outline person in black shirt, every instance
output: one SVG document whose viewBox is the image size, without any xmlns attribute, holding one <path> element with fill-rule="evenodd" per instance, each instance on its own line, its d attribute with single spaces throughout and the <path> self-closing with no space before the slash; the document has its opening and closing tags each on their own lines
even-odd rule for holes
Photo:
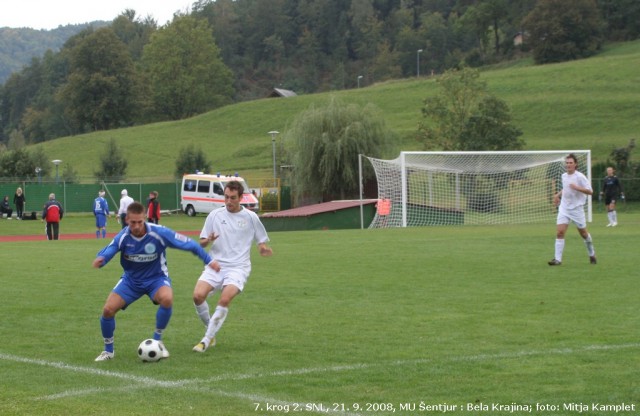
<svg viewBox="0 0 640 416">
<path fill-rule="evenodd" d="M 22 190 L 20 187 L 18 187 L 14 196 L 13 203 L 15 204 L 16 208 L 17 219 L 22 220 L 26 199 Z"/>
<path fill-rule="evenodd" d="M 606 167 L 607 175 L 604 179 L 604 184 L 600 196 L 604 196 L 605 207 L 607 207 L 608 223 L 607 227 L 613 227 L 617 226 L 616 200 L 619 194 L 621 201 L 625 199 L 624 193 L 619 179 L 615 175 L 614 167 Z"/>
</svg>

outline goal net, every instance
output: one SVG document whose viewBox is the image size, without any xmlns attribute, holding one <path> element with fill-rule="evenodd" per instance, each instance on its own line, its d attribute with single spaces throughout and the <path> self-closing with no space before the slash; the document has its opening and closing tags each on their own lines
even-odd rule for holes
<svg viewBox="0 0 640 416">
<path fill-rule="evenodd" d="M 378 198 L 377 211 L 369 228 L 439 225 L 484 224 L 511 224 L 555 221 L 556 211 L 552 197 L 561 187 L 561 176 L 565 171 L 565 157 L 572 152 L 578 159 L 578 169 L 591 181 L 591 163 L 590 150 L 571 151 L 522 151 L 480 152 L 402 152 L 398 158 L 391 160 L 382 160 L 366 156 L 373 166 L 378 184 Z M 592 221 L 592 200 L 588 197 L 587 214 L 588 221 Z"/>
</svg>

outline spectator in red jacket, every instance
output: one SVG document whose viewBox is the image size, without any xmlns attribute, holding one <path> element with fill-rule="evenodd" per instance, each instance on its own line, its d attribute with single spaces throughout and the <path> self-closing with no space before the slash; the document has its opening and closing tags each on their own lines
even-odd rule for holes
<svg viewBox="0 0 640 416">
<path fill-rule="evenodd" d="M 147 215 L 148 221 L 159 225 L 160 215 L 160 204 L 158 200 L 158 191 L 152 191 L 149 195 L 147 202 Z"/>
<path fill-rule="evenodd" d="M 49 196 L 49 200 L 44 204 L 42 215 L 42 222 L 46 221 L 46 231 L 48 240 L 59 240 L 59 223 L 63 216 L 64 212 L 62 206 L 55 198 L 55 194 L 51 193 Z"/>
</svg>

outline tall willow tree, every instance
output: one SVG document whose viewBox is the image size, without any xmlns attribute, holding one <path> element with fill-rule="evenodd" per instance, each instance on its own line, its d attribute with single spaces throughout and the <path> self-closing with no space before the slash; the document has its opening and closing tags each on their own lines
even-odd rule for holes
<svg viewBox="0 0 640 416">
<path fill-rule="evenodd" d="M 353 198 L 358 196 L 359 185 L 358 178 L 358 154 L 377 157 L 385 156 L 391 151 L 392 133 L 386 126 L 380 111 L 370 103 L 364 106 L 343 103 L 333 96 L 325 106 L 312 106 L 298 115 L 284 135 L 288 155 L 293 166 L 293 180 L 294 190 L 299 198 L 322 198 L 323 200 Z"/>
</svg>

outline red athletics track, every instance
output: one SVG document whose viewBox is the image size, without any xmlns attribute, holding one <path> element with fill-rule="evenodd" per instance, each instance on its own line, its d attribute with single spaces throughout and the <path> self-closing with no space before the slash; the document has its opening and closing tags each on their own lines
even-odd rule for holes
<svg viewBox="0 0 640 416">
<path fill-rule="evenodd" d="M 4 236 L 0 236 L 0 242 L 10 242 L 33 241 L 47 241 L 47 236 L 43 233 L 42 235 L 22 235 Z M 60 233 L 59 240 L 67 240 L 90 239 L 96 239 L 95 233 L 78 233 L 74 234 L 64 233 Z M 180 231 L 181 234 L 188 235 L 199 235 L 201 231 Z M 117 233 L 107 233 L 105 240 L 109 240 L 113 238 Z"/>
</svg>

